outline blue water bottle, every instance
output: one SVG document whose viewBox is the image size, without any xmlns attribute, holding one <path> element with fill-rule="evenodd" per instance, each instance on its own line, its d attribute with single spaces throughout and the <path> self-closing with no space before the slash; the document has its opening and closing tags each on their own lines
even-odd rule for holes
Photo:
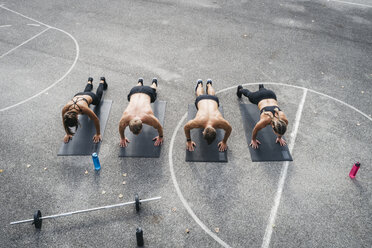
<svg viewBox="0 0 372 248">
<path fill-rule="evenodd" d="M 97 153 L 93 153 L 92 156 L 93 161 L 94 165 L 96 171 L 100 170 L 101 168 L 99 160 Z"/>
</svg>

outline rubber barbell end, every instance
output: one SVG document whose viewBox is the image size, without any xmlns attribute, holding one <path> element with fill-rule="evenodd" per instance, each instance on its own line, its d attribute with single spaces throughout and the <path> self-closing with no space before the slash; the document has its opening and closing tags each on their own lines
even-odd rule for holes
<svg viewBox="0 0 372 248">
<path fill-rule="evenodd" d="M 143 235 L 143 231 L 141 227 L 139 227 L 136 229 L 136 233 L 137 245 L 138 247 L 142 247 L 144 244 Z"/>
<path fill-rule="evenodd" d="M 138 213 L 140 210 L 140 204 L 141 204 L 138 194 L 135 194 L 135 208 Z"/>
<path fill-rule="evenodd" d="M 41 229 L 42 225 L 42 218 L 41 220 L 42 215 L 40 210 L 37 210 L 34 214 L 34 220 L 32 224 L 36 225 L 35 226 L 35 228 L 40 229 Z"/>
</svg>

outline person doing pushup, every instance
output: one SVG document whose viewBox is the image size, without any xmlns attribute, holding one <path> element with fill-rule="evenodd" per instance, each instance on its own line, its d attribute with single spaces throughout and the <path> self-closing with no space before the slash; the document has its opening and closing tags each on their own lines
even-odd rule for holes
<svg viewBox="0 0 372 248">
<path fill-rule="evenodd" d="M 231 133 L 232 129 L 228 121 L 225 120 L 222 115 L 218 108 L 219 106 L 219 99 L 215 95 L 215 91 L 212 86 L 212 80 L 208 79 L 206 85 L 206 94 L 204 94 L 203 83 L 201 79 L 199 79 L 196 86 L 195 90 L 196 96 L 195 105 L 198 110 L 194 119 L 187 122 L 184 127 L 184 131 L 187 139 L 186 146 L 187 150 L 194 151 L 194 147 L 197 145 L 191 139 L 190 130 L 196 128 L 204 128 L 203 133 L 203 138 L 207 141 L 208 145 L 214 141 L 216 137 L 216 129 L 225 129 L 225 134 L 223 140 L 218 143 L 219 151 L 223 151 L 227 150 L 227 141 Z"/>
<path fill-rule="evenodd" d="M 154 138 L 154 145 L 157 146 L 161 145 L 163 141 L 163 129 L 159 121 L 155 116 L 151 107 L 150 103 L 154 103 L 157 97 L 156 89 L 157 91 L 158 82 L 156 78 L 153 79 L 151 86 L 143 86 L 143 79 L 139 78 L 137 86 L 133 87 L 130 92 L 127 98 L 128 98 L 129 104 L 123 113 L 119 123 L 120 145 L 122 147 L 126 147 L 130 141 L 125 137 L 125 129 L 128 125 L 130 130 L 133 134 L 137 135 L 141 132 L 142 128 L 142 124 L 146 124 L 151 126 L 158 130 L 159 135 Z"/>
<path fill-rule="evenodd" d="M 257 149 L 260 143 L 260 141 L 256 139 L 258 131 L 259 131 L 268 125 L 272 126 L 273 130 L 277 137 L 275 142 L 278 143 L 282 146 L 286 146 L 286 141 L 282 137 L 286 131 L 288 125 L 288 121 L 285 114 L 278 106 L 276 94 L 272 91 L 265 88 L 263 84 L 259 84 L 259 90 L 255 92 L 252 92 L 247 89 L 243 89 L 242 85 L 239 85 L 237 89 L 237 95 L 240 99 L 242 95 L 247 96 L 250 102 L 257 105 L 260 111 L 260 120 L 256 124 L 252 132 L 252 138 L 250 144 L 251 148 Z"/>
</svg>

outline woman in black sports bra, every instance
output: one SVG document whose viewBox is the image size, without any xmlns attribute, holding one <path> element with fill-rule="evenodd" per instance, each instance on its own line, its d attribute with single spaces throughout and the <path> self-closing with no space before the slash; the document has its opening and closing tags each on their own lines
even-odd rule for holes
<svg viewBox="0 0 372 248">
<path fill-rule="evenodd" d="M 272 127 L 274 132 L 277 136 L 276 143 L 278 143 L 282 146 L 286 145 L 286 141 L 282 137 L 287 129 L 288 121 L 284 113 L 278 106 L 276 95 L 273 91 L 265 89 L 262 83 L 259 86 L 259 90 L 255 92 L 251 92 L 247 89 L 243 89 L 241 85 L 238 86 L 237 91 L 237 95 L 240 99 L 242 95 L 243 95 L 249 98 L 250 102 L 257 105 L 260 110 L 260 119 L 255 126 L 252 133 L 252 139 L 250 145 L 252 148 L 257 149 L 260 143 L 256 138 L 258 131 L 270 124 Z"/>
<path fill-rule="evenodd" d="M 93 138 L 94 143 L 97 143 L 102 140 L 100 132 L 100 125 L 98 117 L 95 114 L 89 107 L 90 104 L 97 105 L 100 103 L 103 94 L 103 90 L 107 90 L 107 84 L 105 78 L 103 77 L 100 78 L 100 83 L 95 94 L 91 92 L 93 85 L 93 78 L 89 77 L 88 82 L 85 88 L 84 92 L 77 93 L 63 108 L 62 111 L 63 124 L 66 134 L 64 137 L 64 142 L 68 143 L 69 141 L 75 133 L 80 124 L 78 118 L 78 114 L 86 114 L 94 123 L 96 129 L 96 133 Z M 75 127 L 75 132 L 70 129 Z"/>
</svg>

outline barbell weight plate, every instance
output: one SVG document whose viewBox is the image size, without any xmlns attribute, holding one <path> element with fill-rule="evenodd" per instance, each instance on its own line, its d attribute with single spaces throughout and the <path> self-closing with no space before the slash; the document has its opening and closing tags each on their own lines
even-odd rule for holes
<svg viewBox="0 0 372 248">
<path fill-rule="evenodd" d="M 34 220 L 33 224 L 35 225 L 35 228 L 40 229 L 41 229 L 42 225 L 42 218 L 41 220 L 42 215 L 40 210 L 37 210 L 34 214 Z"/>
<path fill-rule="evenodd" d="M 138 194 L 135 194 L 135 208 L 138 213 L 140 209 L 140 202 Z"/>
</svg>

